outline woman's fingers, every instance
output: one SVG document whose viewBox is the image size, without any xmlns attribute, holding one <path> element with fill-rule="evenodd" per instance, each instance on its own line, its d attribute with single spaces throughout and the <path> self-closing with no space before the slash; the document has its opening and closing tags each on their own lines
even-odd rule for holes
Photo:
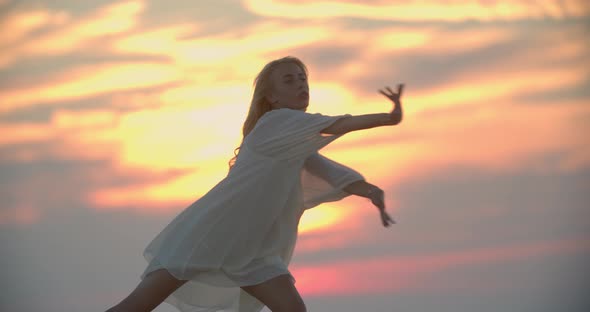
<svg viewBox="0 0 590 312">
<path fill-rule="evenodd" d="M 379 92 L 389 98 L 390 96 L 390 95 L 384 92 L 382 91 L 384 90 L 379 89 Z"/>
<path fill-rule="evenodd" d="M 382 218 L 382 220 L 385 226 L 388 226 L 390 224 L 395 224 L 396 222 L 385 212 L 383 212 L 381 216 Z"/>
<path fill-rule="evenodd" d="M 391 99 L 398 98 L 398 100 L 401 96 L 403 92 L 404 84 L 398 84 L 397 87 L 397 93 L 392 90 L 389 86 L 386 86 L 385 88 L 390 94 L 385 93 L 382 89 L 379 89 L 379 92 Z"/>
<path fill-rule="evenodd" d="M 382 209 L 379 209 L 379 212 L 381 216 L 381 221 L 382 221 L 384 226 L 389 226 L 389 224 L 393 224 L 397 223 L 393 220 L 385 210 L 385 208 Z"/>
<path fill-rule="evenodd" d="M 389 221 L 390 222 L 394 224 L 396 223 L 388 214 L 387 217 Z"/>
<path fill-rule="evenodd" d="M 384 197 L 384 192 L 380 189 L 377 190 L 377 191 L 373 193 L 370 199 L 372 202 L 378 209 L 380 213 L 380 217 L 384 226 L 386 227 L 390 225 L 390 224 L 394 224 L 396 223 L 389 215 L 385 210 Z"/>
<path fill-rule="evenodd" d="M 392 95 L 395 94 L 388 85 L 386 88 Z"/>
<path fill-rule="evenodd" d="M 397 223 L 386 214 L 385 214 L 381 216 L 382 222 L 385 227 L 390 226 L 388 225 L 393 224 Z"/>
</svg>

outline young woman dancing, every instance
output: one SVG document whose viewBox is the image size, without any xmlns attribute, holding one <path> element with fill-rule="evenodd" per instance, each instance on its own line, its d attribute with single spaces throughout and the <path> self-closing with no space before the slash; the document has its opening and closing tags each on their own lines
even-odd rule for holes
<svg viewBox="0 0 590 312">
<path fill-rule="evenodd" d="M 396 222 L 385 211 L 383 190 L 367 182 L 361 174 L 318 153 L 319 150 L 346 133 L 363 129 L 399 124 L 402 119 L 401 97 L 403 84 L 394 93 L 389 87 L 379 91 L 396 105 L 391 112 L 353 116 L 349 114 L 334 116 L 307 113 L 309 98 L 308 74 L 306 66 L 297 58 L 289 56 L 269 62 L 254 80 L 254 93 L 243 129 L 244 136 L 237 155 L 230 161 L 228 175 L 208 192 L 180 213 L 149 243 L 144 252 L 148 264 L 141 276 L 141 282 L 129 295 L 106 312 L 134 312 L 151 311 L 164 301 L 184 312 L 259 312 L 265 305 L 273 312 L 306 312 L 305 304 L 295 286 L 295 279 L 288 269 L 297 238 L 299 220 L 305 210 L 326 202 L 336 201 L 350 195 L 366 197 L 378 208 L 382 224 L 386 227 Z"/>
</svg>

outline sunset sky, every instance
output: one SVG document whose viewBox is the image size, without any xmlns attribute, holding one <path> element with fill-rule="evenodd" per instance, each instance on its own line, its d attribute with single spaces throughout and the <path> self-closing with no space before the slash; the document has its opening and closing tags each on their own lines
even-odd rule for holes
<svg viewBox="0 0 590 312">
<path fill-rule="evenodd" d="M 390 112 L 393 104 L 376 90 L 405 82 L 403 99 L 404 117 L 402 124 L 348 133 L 319 152 L 356 170 L 385 191 L 386 210 L 399 223 L 384 229 L 375 206 L 365 198 L 353 196 L 308 210 L 301 221 L 300 234 L 290 269 L 297 280 L 296 285 L 311 312 L 362 311 L 447 312 L 586 311 L 590 286 L 590 153 L 590 2 L 583 0 L 500 1 L 300 0 L 135 1 L 30 1 L 0 0 L 0 288 L 0 311 L 104 311 L 127 295 L 137 284 L 146 264 L 142 250 L 175 216 L 224 178 L 235 148 L 242 142 L 242 127 L 251 101 L 253 79 L 267 62 L 288 55 L 299 57 L 309 68 L 310 104 L 307 112 L 330 115 Z M 176 311 L 163 303 L 155 312 Z"/>
</svg>

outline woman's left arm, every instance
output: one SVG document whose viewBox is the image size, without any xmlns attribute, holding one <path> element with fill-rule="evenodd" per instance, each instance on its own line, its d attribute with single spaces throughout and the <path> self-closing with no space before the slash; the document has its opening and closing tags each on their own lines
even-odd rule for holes
<svg viewBox="0 0 590 312">
<path fill-rule="evenodd" d="M 364 181 L 356 181 L 343 188 L 343 190 L 349 193 L 360 196 L 365 197 L 371 200 L 374 205 L 379 209 L 382 223 L 385 227 L 390 226 L 388 225 L 397 223 L 389 216 L 385 210 L 384 197 L 384 191 L 378 187 L 374 185 L 363 180 Z"/>
<path fill-rule="evenodd" d="M 379 189 L 375 185 L 371 184 L 364 180 L 360 181 L 356 181 L 350 184 L 343 188 L 343 190 L 351 194 L 367 198 L 370 198 L 371 193 L 373 193 L 375 189 Z"/>
<path fill-rule="evenodd" d="M 379 187 L 367 182 L 361 174 L 350 168 L 334 161 L 316 152 L 307 159 L 305 163 L 305 168 L 313 174 L 318 176 L 334 186 L 342 185 L 342 181 L 347 179 L 350 180 L 350 176 L 355 177 L 355 181 L 343 187 L 341 186 L 342 190 L 350 194 L 367 198 L 371 200 L 373 204 L 379 208 L 383 225 L 387 227 L 391 223 L 396 223 L 385 211 L 384 198 L 384 193 Z"/>
</svg>

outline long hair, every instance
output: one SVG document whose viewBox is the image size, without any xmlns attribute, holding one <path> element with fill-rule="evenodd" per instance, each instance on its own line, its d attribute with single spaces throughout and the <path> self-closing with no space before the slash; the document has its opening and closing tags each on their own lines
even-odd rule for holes
<svg viewBox="0 0 590 312">
<path fill-rule="evenodd" d="M 308 75 L 308 70 L 301 60 L 292 56 L 286 56 L 282 58 L 274 60 L 266 64 L 256 77 L 253 83 L 254 89 L 249 111 L 242 129 L 243 134 L 242 143 L 234 151 L 234 157 L 229 162 L 229 174 L 239 154 L 235 152 L 240 149 L 244 139 L 252 130 L 261 116 L 272 109 L 271 103 L 267 100 L 267 96 L 272 89 L 273 85 L 271 78 L 271 74 L 276 66 L 283 63 L 294 63 L 300 67 L 304 72 L 307 77 Z"/>
</svg>

